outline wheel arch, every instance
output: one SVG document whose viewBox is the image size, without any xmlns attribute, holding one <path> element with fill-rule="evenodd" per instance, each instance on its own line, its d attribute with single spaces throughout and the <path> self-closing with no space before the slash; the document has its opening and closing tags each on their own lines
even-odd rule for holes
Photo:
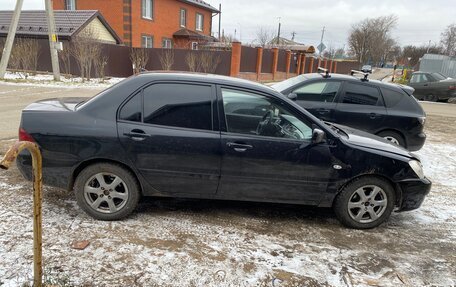
<svg viewBox="0 0 456 287">
<path fill-rule="evenodd" d="M 353 178 L 352 178 L 344 183 L 338 188 L 337 192 L 333 198 L 331 203 L 331 207 L 333 207 L 336 199 L 337 197 L 342 191 L 346 186 L 353 182 L 362 178 L 370 177 L 374 177 L 378 178 L 387 182 L 392 186 L 396 196 L 396 199 L 395 206 L 399 206 L 401 201 L 402 195 L 402 191 L 399 184 L 398 184 L 394 182 L 389 178 L 383 175 L 379 174 L 360 174 Z"/>
<path fill-rule="evenodd" d="M 137 174 L 131 167 L 126 164 L 122 162 L 110 159 L 100 158 L 94 158 L 96 159 L 92 159 L 81 162 L 73 171 L 68 185 L 68 190 L 73 190 L 76 179 L 81 172 L 87 167 L 95 164 L 104 163 L 114 164 L 120 166 L 130 172 L 134 177 L 136 181 L 137 181 L 140 188 L 140 193 L 142 196 L 143 192 L 143 188 L 144 188 Z"/>
</svg>

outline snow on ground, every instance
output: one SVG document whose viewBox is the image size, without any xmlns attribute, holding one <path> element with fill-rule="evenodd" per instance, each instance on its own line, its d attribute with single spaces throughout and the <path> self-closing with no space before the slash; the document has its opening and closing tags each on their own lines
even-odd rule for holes
<svg viewBox="0 0 456 287">
<path fill-rule="evenodd" d="M 41 86 L 63 88 L 65 87 L 70 88 L 84 87 L 85 88 L 106 88 L 112 86 L 112 85 L 121 81 L 126 78 L 118 78 L 112 77 L 102 81 L 96 78 L 89 81 L 85 81 L 83 82 L 81 77 L 76 77 L 68 78 L 62 75 L 61 77 L 61 81 L 57 82 L 53 80 L 53 74 L 42 74 L 30 75 L 25 79 L 24 73 L 18 73 L 7 72 L 5 75 L 5 79 L 1 82 L 6 84 L 10 83 L 16 85 L 26 85 Z"/>
<path fill-rule="evenodd" d="M 433 189 L 420 209 L 412 212 L 393 214 L 390 220 L 379 228 L 365 231 L 343 228 L 328 210 L 299 206 L 237 202 L 171 199 L 143 199 L 135 215 L 121 222 L 103 222 L 92 219 L 78 208 L 72 193 L 45 187 L 43 211 L 43 251 L 47 281 L 59 284 L 68 283 L 78 286 L 454 286 L 456 282 L 456 213 L 454 208 L 456 164 L 455 160 L 456 144 L 442 144 L 432 140 L 436 137 L 431 131 L 427 145 L 419 152 L 427 174 L 434 182 Z M 0 286 L 19 286 L 32 278 L 32 213 L 31 184 L 24 182 L 14 167 L 9 173 L 0 171 Z M 84 251 L 69 248 L 74 240 L 89 240 L 90 244 Z"/>
</svg>

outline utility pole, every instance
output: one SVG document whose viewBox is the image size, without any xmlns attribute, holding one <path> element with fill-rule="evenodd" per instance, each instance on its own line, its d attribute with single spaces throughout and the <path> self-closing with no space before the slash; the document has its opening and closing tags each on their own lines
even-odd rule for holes
<svg viewBox="0 0 456 287">
<path fill-rule="evenodd" d="M 322 32 L 320 44 L 324 43 L 323 42 L 324 35 L 325 31 L 325 25 L 322 30 Z M 323 51 L 319 50 L 319 57 L 321 57 L 321 52 Z"/>
<path fill-rule="evenodd" d="M 220 2 L 219 7 L 219 17 L 218 34 L 219 42 L 221 39 L 221 15 L 222 11 L 221 13 L 222 6 Z"/>
<path fill-rule="evenodd" d="M 56 47 L 57 42 L 57 38 L 55 28 L 55 22 L 52 4 L 50 0 L 45 0 L 45 10 L 46 10 L 49 39 L 50 51 L 52 66 L 55 81 L 60 81 L 60 71 L 58 58 L 57 45 Z"/>
<path fill-rule="evenodd" d="M 15 10 L 13 14 L 7 37 L 0 64 L 0 78 L 3 79 L 5 75 L 7 68 L 8 63 L 13 45 L 17 28 L 23 3 L 23 0 L 17 0 Z"/>
<path fill-rule="evenodd" d="M 294 31 L 290 34 L 292 35 L 292 39 L 290 40 L 294 41 L 295 37 L 296 34 L 298 34 Z"/>
<path fill-rule="evenodd" d="M 278 45 L 280 45 L 280 38 L 281 28 L 281 24 L 280 20 L 281 22 L 281 17 L 278 17 L 279 22 L 278 29 L 277 44 Z"/>
</svg>

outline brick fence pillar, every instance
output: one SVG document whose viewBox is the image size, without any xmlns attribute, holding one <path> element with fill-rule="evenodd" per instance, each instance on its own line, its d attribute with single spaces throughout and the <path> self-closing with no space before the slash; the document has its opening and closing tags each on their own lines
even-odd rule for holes
<svg viewBox="0 0 456 287">
<path fill-rule="evenodd" d="M 336 61 L 335 60 L 334 65 L 333 73 L 337 73 L 337 66 L 338 62 Z"/>
<path fill-rule="evenodd" d="M 328 67 L 328 61 L 326 58 L 324 61 L 324 68 L 327 69 Z"/>
<path fill-rule="evenodd" d="M 233 42 L 232 45 L 231 55 L 231 59 L 230 76 L 235 77 L 239 76 L 240 71 L 241 55 L 241 51 L 242 45 L 241 47 L 241 42 Z"/>
<path fill-rule="evenodd" d="M 286 78 L 288 78 L 289 77 L 291 61 L 291 57 L 292 55 L 290 50 L 287 50 L 286 53 Z"/>
<path fill-rule="evenodd" d="M 256 77 L 258 81 L 260 78 L 262 66 L 263 50 L 263 48 L 261 47 L 257 47 L 257 55 L 256 68 L 256 72 L 257 76 Z"/>
<path fill-rule="evenodd" d="M 273 78 L 274 80 L 276 77 L 277 70 L 278 64 L 278 48 L 272 48 L 273 56 L 272 70 Z"/>
<path fill-rule="evenodd" d="M 302 59 L 302 55 L 303 54 L 299 53 L 298 58 L 296 70 L 296 74 L 299 75 L 300 73 L 301 63 Z"/>
<path fill-rule="evenodd" d="M 332 73 L 333 64 L 333 60 L 330 60 L 329 63 L 329 72 Z"/>
<path fill-rule="evenodd" d="M 314 57 L 311 57 L 310 60 L 308 71 L 309 73 L 313 73 L 314 61 Z"/>
<path fill-rule="evenodd" d="M 302 61 L 302 68 L 299 70 L 301 71 L 300 74 L 304 74 L 305 73 L 306 61 L 306 56 L 307 55 L 303 54 Z"/>
<path fill-rule="evenodd" d="M 318 58 L 317 68 L 317 72 L 318 72 L 318 68 L 322 67 L 321 66 L 321 58 Z"/>
</svg>

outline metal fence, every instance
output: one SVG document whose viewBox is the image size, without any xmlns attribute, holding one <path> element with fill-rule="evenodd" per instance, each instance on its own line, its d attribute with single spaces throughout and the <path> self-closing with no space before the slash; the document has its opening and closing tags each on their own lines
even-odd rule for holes
<svg viewBox="0 0 456 287">
<path fill-rule="evenodd" d="M 422 58 L 420 62 L 419 70 L 426 72 L 438 72 L 448 77 L 456 78 L 456 57 L 451 57 L 443 55 L 429 54 L 425 54 Z"/>
</svg>

